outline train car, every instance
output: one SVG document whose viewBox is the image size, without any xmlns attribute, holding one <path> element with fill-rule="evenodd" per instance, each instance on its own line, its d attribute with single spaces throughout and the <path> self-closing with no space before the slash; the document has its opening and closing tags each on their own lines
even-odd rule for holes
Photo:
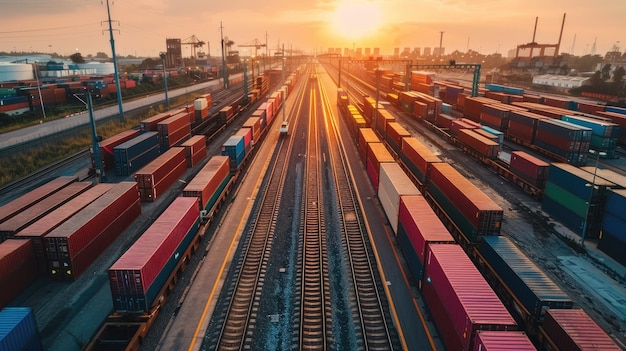
<svg viewBox="0 0 626 351">
<path fill-rule="evenodd" d="M 462 144 L 461 148 L 479 160 L 492 159 L 497 159 L 499 152 L 499 145 L 498 143 L 483 136 L 469 129 L 460 129 L 458 136 L 458 141 Z"/>
<path fill-rule="evenodd" d="M 533 185 L 541 189 L 545 188 L 545 183 L 548 177 L 549 164 L 523 151 L 512 151 L 509 166 L 512 173 Z"/>
<path fill-rule="evenodd" d="M 179 144 L 190 137 L 191 129 L 190 130 L 189 112 L 180 112 L 158 123 L 157 125 L 161 147 L 161 153 L 172 147 Z"/>
<path fill-rule="evenodd" d="M 472 351 L 536 351 L 536 348 L 525 333 L 521 331 L 488 331 L 480 330 L 476 332 L 476 337 Z"/>
<path fill-rule="evenodd" d="M 401 162 L 408 170 L 419 182 L 422 186 L 426 184 L 429 174 L 431 164 L 443 162 L 438 156 L 437 156 L 426 146 L 417 139 L 413 137 L 406 137 L 402 139 L 401 150 L 399 154 Z"/>
<path fill-rule="evenodd" d="M 555 350 L 588 351 L 586 350 L 620 351 L 621 349 L 582 309 L 571 309 L 561 310 L 547 309 L 543 327 L 545 334 L 553 344 L 546 341 L 542 345 L 546 349 Z M 557 348 L 550 348 L 552 344 Z"/>
<path fill-rule="evenodd" d="M 187 170 L 187 161 L 185 148 L 181 147 L 173 147 L 139 170 L 135 173 L 134 178 L 138 185 L 141 201 L 153 202 L 165 193 Z"/>
<path fill-rule="evenodd" d="M 138 188 L 136 182 L 122 182 L 85 207 L 45 236 L 43 241 L 45 250 L 49 276 L 55 279 L 73 281 L 86 271 L 89 266 L 141 213 Z"/>
<path fill-rule="evenodd" d="M 455 244 L 454 239 L 437 216 L 423 196 L 420 195 L 400 196 L 400 202 L 398 216 L 398 222 L 396 236 L 400 247 L 407 261 L 409 268 L 416 280 L 419 288 L 421 289 L 426 257 L 427 247 L 432 244 Z"/>
<path fill-rule="evenodd" d="M 429 181 L 427 187 L 428 193 L 437 203 L 452 223 L 457 227 L 464 238 L 457 237 L 461 244 L 476 243 L 482 235 L 499 235 L 504 212 L 501 207 L 447 163 L 435 163 L 431 165 Z"/>
<path fill-rule="evenodd" d="M 185 187 L 181 196 L 198 198 L 200 211 L 203 222 L 209 220 L 213 217 L 214 208 L 223 194 L 229 192 L 223 190 L 227 189 L 231 179 L 229 158 L 226 156 L 213 156 L 207 163 Z"/>
<path fill-rule="evenodd" d="M 381 163 L 379 181 L 377 194 L 381 205 L 395 234 L 398 232 L 398 216 L 401 196 L 418 195 L 422 195 L 402 169 L 396 162 L 391 163 Z"/>
<path fill-rule="evenodd" d="M 141 236 L 108 270 L 109 281 L 113 300 L 114 310 L 119 313 L 148 313 L 158 303 L 158 299 L 175 268 L 195 236 L 199 228 L 199 212 L 198 199 L 191 197 L 178 197 L 170 205 Z"/>
<path fill-rule="evenodd" d="M 483 271 L 487 272 L 502 300 L 511 310 L 516 312 L 520 320 L 532 331 L 544 320 L 546 309 L 573 309 L 573 300 L 561 289 L 507 237 L 501 236 L 485 236 L 482 240 L 479 250 L 485 265 Z"/>
<path fill-rule="evenodd" d="M 478 330 L 510 331 L 518 329 L 518 325 L 495 293 L 472 262 L 459 245 L 441 244 L 428 245 L 426 262 L 422 287 L 422 293 L 443 341 L 448 350 L 470 350 L 474 342 Z"/>
<path fill-rule="evenodd" d="M 206 148 L 207 144 L 206 136 L 202 135 L 195 135 L 180 145 L 185 149 L 185 154 L 187 162 L 187 167 L 192 168 L 203 160 L 206 156 L 207 149 Z"/>
</svg>

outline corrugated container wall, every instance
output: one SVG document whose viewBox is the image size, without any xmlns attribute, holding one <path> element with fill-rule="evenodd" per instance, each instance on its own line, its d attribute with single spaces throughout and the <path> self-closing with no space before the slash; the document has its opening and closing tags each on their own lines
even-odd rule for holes
<svg viewBox="0 0 626 351">
<path fill-rule="evenodd" d="M 400 204 L 400 196 L 407 195 L 421 195 L 419 191 L 411 181 L 402 169 L 397 163 L 381 163 L 380 168 L 379 186 L 377 194 L 380 202 L 395 233 L 397 233 L 399 208 Z"/>
<path fill-rule="evenodd" d="M 7 351 L 43 351 L 43 349 L 39 335 L 34 314 L 30 308 L 24 307 L 8 307 L 0 310 L 0 350 Z"/>
</svg>

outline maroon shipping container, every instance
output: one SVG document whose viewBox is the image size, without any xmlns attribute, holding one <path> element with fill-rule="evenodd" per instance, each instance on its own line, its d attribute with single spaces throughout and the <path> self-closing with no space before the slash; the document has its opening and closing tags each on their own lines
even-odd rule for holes
<svg viewBox="0 0 626 351">
<path fill-rule="evenodd" d="M 397 122 L 387 122 L 386 133 L 386 138 L 387 142 L 394 150 L 399 151 L 401 147 L 402 143 L 402 139 L 406 137 L 411 137 L 411 134 L 401 125 Z"/>
<path fill-rule="evenodd" d="M 125 298 L 132 300 L 148 297 L 148 292 L 154 283 L 166 283 L 165 277 L 159 276 L 173 256 L 186 235 L 192 231 L 194 226 L 198 225 L 199 212 L 198 199 L 191 197 L 177 197 L 172 203 L 141 236 L 111 267 L 108 272 L 111 291 L 114 298 Z M 160 290 L 160 286 L 153 287 L 152 296 Z M 145 301 L 145 305 L 150 305 L 153 301 Z"/>
<path fill-rule="evenodd" d="M 498 103 L 498 100 L 491 99 L 484 97 L 466 97 L 464 103 L 463 112 L 465 117 L 471 120 L 478 122 L 480 121 L 480 115 L 482 111 L 482 106 L 485 104 L 491 104 Z M 458 95 L 461 96 L 461 94 Z"/>
<path fill-rule="evenodd" d="M 136 137 L 140 134 L 140 130 L 132 129 L 130 130 L 124 131 L 111 137 L 106 139 L 99 143 L 99 147 L 101 158 L 105 171 L 114 167 L 114 153 L 113 149 L 117 146 Z"/>
<path fill-rule="evenodd" d="M 545 119 L 546 117 L 535 113 L 516 110 L 518 111 L 511 111 L 509 115 L 509 122 L 506 134 L 507 138 L 516 140 L 529 145 L 533 143 L 538 121 L 541 119 Z"/>
<path fill-rule="evenodd" d="M 5 306 L 24 289 L 37 279 L 37 269 L 31 240 L 8 239 L 0 244 L 0 287 L 0 308 Z"/>
<path fill-rule="evenodd" d="M 140 122 L 140 130 L 144 132 L 147 131 L 158 131 L 158 124 L 173 115 L 174 110 L 168 110 L 170 111 L 163 112 L 145 119 Z"/>
<path fill-rule="evenodd" d="M 427 119 L 428 115 L 428 106 L 426 103 L 419 101 L 414 101 L 413 104 L 413 115 L 421 119 Z"/>
<path fill-rule="evenodd" d="M 494 159 L 498 157 L 499 149 L 499 144 L 485 137 L 480 135 L 472 130 L 466 129 L 460 129 L 458 137 L 459 141 L 481 154 L 481 155 L 491 159 Z"/>
<path fill-rule="evenodd" d="M 79 196 L 74 198 L 35 222 L 25 228 L 15 235 L 16 238 L 32 240 L 38 268 L 41 274 L 46 274 L 48 270 L 46 265 L 45 252 L 43 245 L 43 237 L 96 199 L 114 187 L 116 184 L 104 183 L 100 183 L 86 191 Z"/>
<path fill-rule="evenodd" d="M 524 332 L 520 331 L 486 331 L 480 330 L 476 332 L 474 347 L 472 350 L 475 351 L 536 351 L 535 347 Z"/>
<path fill-rule="evenodd" d="M 61 189 L 53 194 L 38 202 L 24 211 L 18 213 L 0 224 L 0 238 L 4 238 L 15 235 L 18 232 L 65 203 L 75 197 L 87 190 L 93 185 L 89 182 L 75 182 Z"/>
<path fill-rule="evenodd" d="M 199 208 L 206 210 L 210 210 L 207 206 L 215 193 L 226 179 L 228 179 L 230 172 L 229 156 L 213 156 L 207 163 L 186 186 L 183 190 L 182 196 L 198 198 L 200 202 Z"/>
<path fill-rule="evenodd" d="M 431 150 L 414 137 L 402 138 L 402 143 L 401 150 L 402 160 L 416 177 L 423 183 L 427 182 L 430 166 L 430 164 L 435 163 L 442 162 L 440 158 L 434 154 Z M 416 167 L 420 174 L 418 174 L 412 167 Z"/>
<path fill-rule="evenodd" d="M 187 167 L 190 168 L 196 165 L 202 161 L 206 156 L 207 147 L 206 144 L 206 136 L 202 135 L 197 135 L 192 137 L 180 145 L 185 149 L 185 154 L 187 161 Z"/>
<path fill-rule="evenodd" d="M 142 180 L 139 187 L 141 201 L 154 201 L 167 191 L 171 185 L 175 183 L 185 172 L 187 168 L 187 162 L 184 148 L 172 148 L 135 174 L 135 180 Z"/>
<path fill-rule="evenodd" d="M 468 220 L 481 232 L 484 230 L 490 232 L 495 229 L 499 232 L 503 211 L 501 207 L 468 180 L 449 164 L 445 163 L 432 163 L 430 171 L 430 182 L 436 186 L 451 204 L 453 204 L 464 216 Z"/>
<path fill-rule="evenodd" d="M 523 151 L 511 151 L 510 167 L 511 171 L 519 177 L 528 181 L 537 186 L 543 187 L 548 176 L 549 164 Z"/>
<path fill-rule="evenodd" d="M 579 101 L 577 103 L 578 107 L 578 111 L 581 112 L 586 113 L 593 114 L 599 111 L 604 111 L 605 107 L 605 106 L 594 103 L 587 103 Z"/>
<path fill-rule="evenodd" d="M 141 212 L 138 189 L 136 182 L 121 182 L 104 194 L 46 235 L 44 239 L 44 245 L 49 273 L 52 277 L 59 279 L 73 280 L 80 276 L 95 259 L 102 253 Z"/>
<path fill-rule="evenodd" d="M 469 351 L 473 346 L 476 330 L 493 330 L 504 331 L 517 329 L 517 324 L 498 297 L 460 246 L 447 244 L 434 244 L 428 246 L 423 287 L 424 298 L 433 316 L 436 325 L 447 349 Z"/>
<path fill-rule="evenodd" d="M 472 124 L 468 123 L 464 120 L 462 119 L 458 119 L 453 121 L 452 122 L 449 131 L 451 135 L 456 136 L 454 137 L 458 136 L 460 130 L 465 129 L 472 129 L 477 128 Z"/>
<path fill-rule="evenodd" d="M 158 123 L 158 128 L 161 144 L 167 146 L 172 146 L 181 141 L 190 134 L 190 126 L 187 112 L 180 112 Z"/>
<path fill-rule="evenodd" d="M 560 350 L 577 351 L 594 351 L 598 350 L 607 351 L 620 351 L 621 349 L 582 309 L 548 309 L 543 323 L 543 327 L 546 333 L 554 343 Z"/>
<path fill-rule="evenodd" d="M 439 218 L 434 212 L 423 196 L 400 196 L 399 221 L 405 230 L 413 248 L 418 256 L 420 262 L 423 268 L 425 265 L 426 251 L 427 245 L 439 243 L 455 244 L 455 240 L 448 231 Z"/>
<path fill-rule="evenodd" d="M 24 210 L 70 184 L 78 180 L 78 177 L 63 176 L 52 180 L 41 186 L 0 207 L 0 224 L 17 213 Z"/>
<path fill-rule="evenodd" d="M 134 177 L 138 184 L 138 188 L 151 188 L 163 180 L 176 168 L 181 164 L 186 162 L 185 149 L 181 147 L 174 147 L 159 156 L 141 169 L 135 173 Z"/>
<path fill-rule="evenodd" d="M 436 118 L 435 123 L 438 127 L 450 129 L 453 121 L 457 119 L 456 118 L 447 114 L 439 114 Z"/>
<path fill-rule="evenodd" d="M 360 128 L 359 131 L 358 143 L 359 145 L 359 154 L 362 162 L 366 162 L 367 158 L 368 148 L 368 144 L 373 142 L 380 143 L 381 141 L 376 134 L 371 128 Z"/>
<path fill-rule="evenodd" d="M 391 154 L 387 149 L 383 143 L 368 143 L 367 159 L 366 164 L 367 172 L 373 185 L 375 190 L 378 191 L 378 185 L 380 170 L 380 163 L 395 162 L 395 160 Z"/>
</svg>

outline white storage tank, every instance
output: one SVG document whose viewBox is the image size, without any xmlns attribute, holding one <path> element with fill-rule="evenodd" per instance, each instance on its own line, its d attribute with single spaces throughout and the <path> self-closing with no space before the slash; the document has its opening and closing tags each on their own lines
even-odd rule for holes
<svg viewBox="0 0 626 351">
<path fill-rule="evenodd" d="M 8 63 L 0 62 L 0 82 L 12 81 L 19 80 L 30 80 L 35 79 L 33 71 L 33 68 L 31 64 L 26 64 L 18 63 L 20 64 Z"/>
</svg>

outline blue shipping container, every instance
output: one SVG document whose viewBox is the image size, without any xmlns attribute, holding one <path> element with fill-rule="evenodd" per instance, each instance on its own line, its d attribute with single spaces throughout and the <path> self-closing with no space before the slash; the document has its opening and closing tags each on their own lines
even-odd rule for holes
<svg viewBox="0 0 626 351">
<path fill-rule="evenodd" d="M 611 138 L 611 137 L 616 138 L 619 133 L 619 125 L 612 123 L 593 119 L 580 116 L 571 116 L 565 115 L 561 116 L 561 120 L 585 127 L 589 128 L 593 131 L 593 135 Z"/>
<path fill-rule="evenodd" d="M 232 136 L 222 145 L 222 156 L 228 156 L 230 160 L 230 166 L 231 172 L 236 171 L 245 158 L 246 154 L 245 153 L 244 140 L 244 136 Z"/>
<path fill-rule="evenodd" d="M 610 213 L 604 213 L 604 218 L 602 226 L 603 233 L 608 233 L 614 236 L 618 240 L 626 243 L 626 220 L 618 217 Z"/>
<path fill-rule="evenodd" d="M 533 319 L 542 321 L 546 308 L 556 308 L 561 309 L 573 307 L 573 303 L 567 294 L 560 289 L 557 285 L 508 238 L 503 236 L 485 236 L 483 240 L 480 249 L 483 256 L 498 275 L 518 299 Z"/>
<path fill-rule="evenodd" d="M 574 232 L 581 235 L 584 221 L 582 217 L 578 216 L 574 213 L 556 202 L 552 199 L 548 197 L 544 197 L 542 204 L 542 210 Z"/>
<path fill-rule="evenodd" d="M 626 267 L 626 255 L 623 253 L 626 252 L 626 242 L 622 241 L 618 239 L 610 233 L 604 233 L 600 239 L 598 243 L 598 248 L 604 252 L 612 258 Z"/>
<path fill-rule="evenodd" d="M 612 213 L 618 217 L 626 220 L 626 189 L 609 189 L 607 195 L 606 207 L 606 211 Z"/>
<path fill-rule="evenodd" d="M 594 196 L 599 196 L 603 194 L 606 187 L 615 185 L 596 176 L 595 184 L 598 188 L 585 185 L 593 182 L 593 174 L 574 166 L 561 163 L 550 163 L 548 180 L 560 186 L 569 192 L 574 194 L 579 197 L 585 199 L 589 199 L 592 189 L 594 192 Z"/>
<path fill-rule="evenodd" d="M 20 307 L 6 307 L 0 311 L 0 350 L 12 351 L 31 350 L 43 350 L 39 337 L 36 323 L 34 315 L 30 308 Z"/>
</svg>

